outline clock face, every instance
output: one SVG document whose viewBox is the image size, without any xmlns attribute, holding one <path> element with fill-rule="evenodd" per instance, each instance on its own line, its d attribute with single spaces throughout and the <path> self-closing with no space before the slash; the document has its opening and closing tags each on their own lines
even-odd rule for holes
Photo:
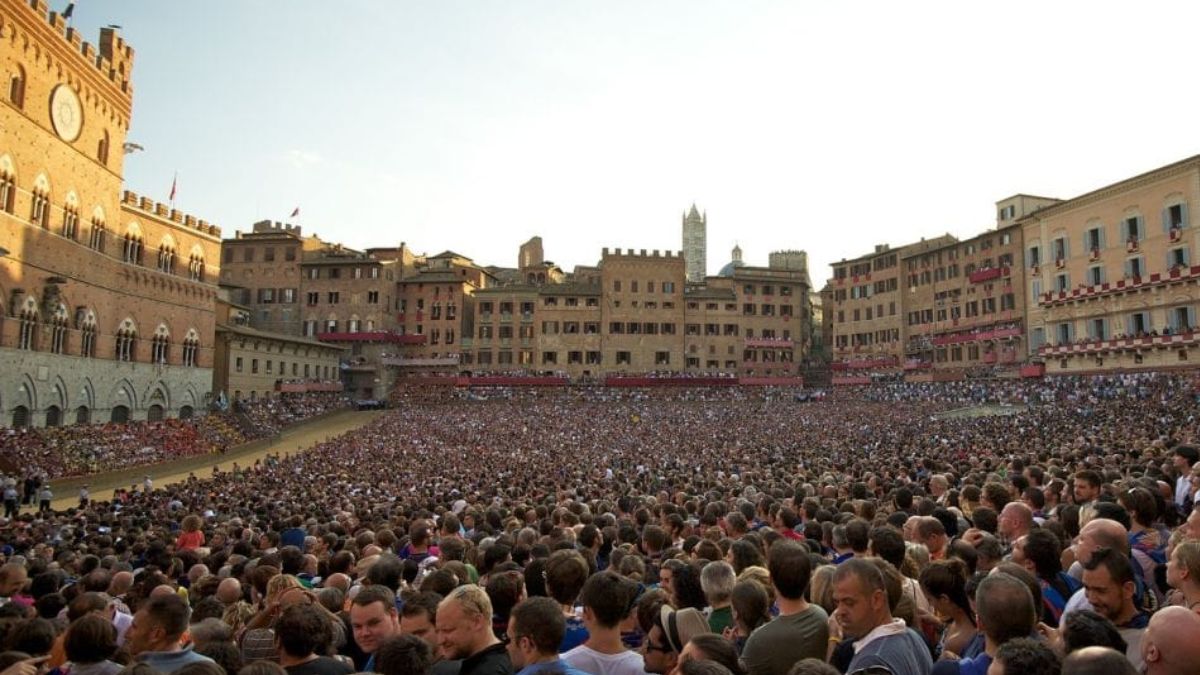
<svg viewBox="0 0 1200 675">
<path fill-rule="evenodd" d="M 56 132 L 64 141 L 71 142 L 77 139 L 81 130 L 83 119 L 82 109 L 76 93 L 66 84 L 56 86 L 51 95 L 50 104 L 51 120 Z"/>
</svg>

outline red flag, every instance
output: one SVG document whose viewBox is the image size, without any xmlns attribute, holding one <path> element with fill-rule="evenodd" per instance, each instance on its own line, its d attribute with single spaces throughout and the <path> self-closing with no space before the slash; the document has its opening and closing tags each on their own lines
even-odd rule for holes
<svg viewBox="0 0 1200 675">
<path fill-rule="evenodd" d="M 300 211 L 299 207 L 296 207 L 291 214 L 290 217 L 298 217 L 300 213 Z"/>
<path fill-rule="evenodd" d="M 169 201 L 173 202 L 175 199 L 177 188 L 177 174 L 173 179 L 172 185 L 169 198 Z"/>
</svg>

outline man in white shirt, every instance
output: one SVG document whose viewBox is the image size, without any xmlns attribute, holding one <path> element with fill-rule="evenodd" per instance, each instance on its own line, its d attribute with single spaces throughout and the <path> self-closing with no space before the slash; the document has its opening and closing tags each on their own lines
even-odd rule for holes
<svg viewBox="0 0 1200 675">
<path fill-rule="evenodd" d="M 1179 471 L 1180 475 L 1176 482 L 1174 496 L 1174 503 L 1181 512 L 1185 511 L 1188 501 L 1191 497 L 1191 476 L 1192 468 L 1200 458 L 1200 452 L 1195 447 L 1188 445 L 1179 445 L 1174 448 L 1173 466 Z"/>
</svg>

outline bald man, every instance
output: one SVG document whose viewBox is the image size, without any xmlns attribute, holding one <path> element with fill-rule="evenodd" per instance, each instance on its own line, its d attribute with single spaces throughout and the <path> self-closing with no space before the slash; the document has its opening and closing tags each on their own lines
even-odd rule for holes
<svg viewBox="0 0 1200 675">
<path fill-rule="evenodd" d="M 1185 607 L 1174 606 L 1161 609 L 1152 616 L 1142 639 L 1141 652 L 1145 666 L 1143 671 L 1148 675 L 1186 675 L 1197 672 L 1200 663 L 1200 616 Z"/>
<path fill-rule="evenodd" d="M 1031 510 L 1021 502 L 1009 502 L 1002 510 L 998 520 L 998 530 L 1004 541 L 1009 547 L 1019 538 L 1028 534 L 1034 525 L 1033 515 Z"/>
<path fill-rule="evenodd" d="M 107 593 L 114 598 L 123 598 L 129 591 L 132 587 L 134 580 L 133 574 L 128 571 L 118 571 L 112 577 Z"/>
<path fill-rule="evenodd" d="M 1082 582 L 1083 565 L 1090 561 L 1093 552 L 1099 548 L 1110 548 L 1120 551 L 1128 556 L 1130 552 L 1126 528 L 1115 520 L 1095 518 L 1084 525 L 1074 547 L 1075 561 L 1069 572 L 1070 576 Z M 1085 589 L 1080 588 L 1068 601 L 1064 609 L 1062 618 L 1075 611 L 1094 609 L 1086 598 Z"/>
<path fill-rule="evenodd" d="M 243 599 L 243 589 L 241 583 L 237 579 L 231 578 L 227 578 L 222 580 L 218 586 L 216 594 L 217 599 L 227 606 L 231 605 Z"/>
<path fill-rule="evenodd" d="M 1122 653 L 1107 647 L 1092 646 L 1080 649 L 1073 652 L 1064 659 L 1061 675 L 1138 675 L 1138 671 L 1128 659 Z"/>
</svg>

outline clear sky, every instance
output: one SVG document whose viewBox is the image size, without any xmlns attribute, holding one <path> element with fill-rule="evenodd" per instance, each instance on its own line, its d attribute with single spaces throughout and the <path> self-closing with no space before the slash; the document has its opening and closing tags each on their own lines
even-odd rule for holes
<svg viewBox="0 0 1200 675">
<path fill-rule="evenodd" d="M 1066 198 L 1200 152 L 1196 2 L 824 2 L 555 0 L 455 1 L 78 0 L 73 23 L 92 42 L 102 25 L 117 24 L 136 51 L 134 116 L 129 139 L 146 147 L 126 159 L 126 187 L 165 202 L 178 171 L 177 208 L 222 225 L 226 237 L 260 219 L 284 220 L 298 206 L 304 231 L 357 248 L 406 243 L 420 254 L 452 249 L 485 264 L 515 266 L 518 245 L 535 234 L 543 238 L 547 257 L 567 269 L 597 262 L 602 247 L 680 249 L 680 216 L 693 202 L 708 213 L 708 271 L 714 275 L 737 242 L 749 264 L 765 264 L 770 250 L 805 248 L 818 288 L 835 260 L 947 232 L 966 237 L 994 225 L 994 201 L 1018 192 Z"/>
</svg>

